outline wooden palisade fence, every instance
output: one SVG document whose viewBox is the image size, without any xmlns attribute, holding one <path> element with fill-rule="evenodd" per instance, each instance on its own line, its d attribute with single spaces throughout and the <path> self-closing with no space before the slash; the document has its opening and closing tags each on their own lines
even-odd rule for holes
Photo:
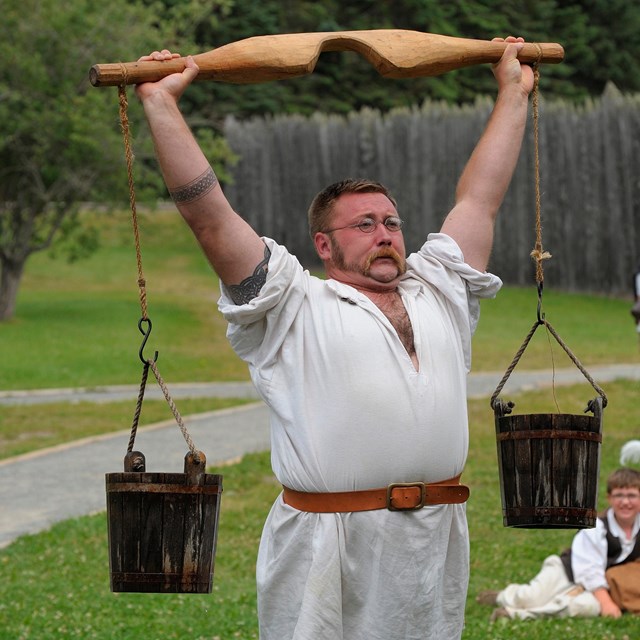
<svg viewBox="0 0 640 640">
<path fill-rule="evenodd" d="M 319 114 L 312 117 L 282 116 L 240 122 L 230 118 L 225 124 L 225 137 L 240 160 L 232 171 L 234 182 L 225 189 L 235 208 L 261 233 L 286 245 L 308 267 L 318 264 L 307 232 L 306 211 L 314 194 L 329 183 L 346 177 L 369 177 L 387 183 L 398 200 L 400 213 L 406 224 L 407 248 L 414 251 L 430 231 L 436 231 L 452 204 L 456 182 L 484 126 L 493 103 L 487 98 L 471 106 L 453 106 L 436 103 L 394 111 L 384 115 L 368 109 L 345 117 Z M 545 263 L 546 278 L 556 289 L 629 295 L 631 275 L 640 257 L 640 96 L 623 96 L 611 86 L 600 98 L 580 107 L 566 102 L 540 102 L 540 164 L 545 247 L 554 257 Z M 490 268 L 508 284 L 527 285 L 533 283 L 533 262 L 528 258 L 534 242 L 535 204 L 532 125 L 530 121 L 521 158 L 497 224 L 495 247 Z"/>
</svg>

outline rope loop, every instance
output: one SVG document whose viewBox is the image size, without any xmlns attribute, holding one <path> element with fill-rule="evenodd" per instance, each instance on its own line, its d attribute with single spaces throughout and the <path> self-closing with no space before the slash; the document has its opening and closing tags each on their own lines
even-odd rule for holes
<svg viewBox="0 0 640 640">
<path fill-rule="evenodd" d="M 493 394 L 490 401 L 490 405 L 494 411 L 498 410 L 503 405 L 498 397 L 503 388 L 522 356 L 535 332 L 539 326 L 544 325 L 576 366 L 582 373 L 602 399 L 602 404 L 603 408 L 607 406 L 608 400 L 606 395 L 602 388 L 598 385 L 552 326 L 545 318 L 536 320 L 513 359 Z"/>
</svg>

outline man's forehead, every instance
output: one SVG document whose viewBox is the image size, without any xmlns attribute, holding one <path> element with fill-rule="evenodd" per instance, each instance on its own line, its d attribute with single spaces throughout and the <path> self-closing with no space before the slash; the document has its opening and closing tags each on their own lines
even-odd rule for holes
<svg viewBox="0 0 640 640">
<path fill-rule="evenodd" d="M 341 195 L 336 201 L 333 210 L 334 216 L 348 216 L 372 214 L 386 214 L 395 215 L 397 212 L 395 207 L 389 198 L 382 193 L 376 192 L 365 192 L 363 193 L 349 193 Z"/>
</svg>

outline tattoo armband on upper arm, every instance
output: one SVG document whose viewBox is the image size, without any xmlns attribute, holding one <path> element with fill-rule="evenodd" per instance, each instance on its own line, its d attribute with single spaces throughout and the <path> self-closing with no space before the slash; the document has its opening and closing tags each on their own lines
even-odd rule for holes
<svg viewBox="0 0 640 640">
<path fill-rule="evenodd" d="M 252 275 L 246 278 L 239 285 L 227 285 L 227 288 L 234 303 L 238 305 L 246 304 L 256 297 L 257 297 L 266 281 L 268 269 L 268 264 L 271 254 L 269 248 L 265 246 L 264 258 L 256 267 Z"/>
<path fill-rule="evenodd" d="M 176 204 L 184 204 L 192 202 L 202 197 L 214 188 L 218 182 L 217 177 L 210 166 L 203 173 L 188 184 L 169 190 L 171 197 Z"/>
</svg>

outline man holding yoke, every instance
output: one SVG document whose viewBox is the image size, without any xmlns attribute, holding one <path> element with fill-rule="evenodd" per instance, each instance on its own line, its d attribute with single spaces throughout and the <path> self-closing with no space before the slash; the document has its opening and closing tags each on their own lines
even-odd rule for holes
<svg viewBox="0 0 640 640">
<path fill-rule="evenodd" d="M 160 166 L 170 193 L 223 284 L 219 308 L 229 323 L 228 336 L 236 353 L 248 363 L 253 382 L 270 409 L 273 472 L 286 489 L 273 506 L 264 528 L 257 565 L 259 623 L 262 640 L 315 639 L 456 639 L 462 634 L 469 567 L 469 546 L 465 507 L 468 489 L 459 483 L 468 451 L 466 377 L 471 365 L 471 338 L 479 317 L 479 298 L 495 296 L 502 282 L 485 271 L 491 252 L 494 222 L 517 163 L 526 124 L 528 96 L 533 86 L 533 70 L 516 59 L 524 39 L 510 37 L 502 59 L 493 68 L 499 90 L 491 117 L 458 183 L 455 203 L 438 233 L 432 233 L 419 251 L 407 257 L 396 202 L 384 185 L 368 180 L 346 180 L 328 187 L 315 197 L 309 212 L 310 232 L 328 278 L 313 278 L 284 247 L 257 234 L 230 206 L 213 172 L 180 113 L 178 100 L 199 71 L 191 58 L 183 72 L 136 87 L 152 132 Z M 176 56 L 165 49 L 141 60 L 167 60 Z"/>
</svg>

